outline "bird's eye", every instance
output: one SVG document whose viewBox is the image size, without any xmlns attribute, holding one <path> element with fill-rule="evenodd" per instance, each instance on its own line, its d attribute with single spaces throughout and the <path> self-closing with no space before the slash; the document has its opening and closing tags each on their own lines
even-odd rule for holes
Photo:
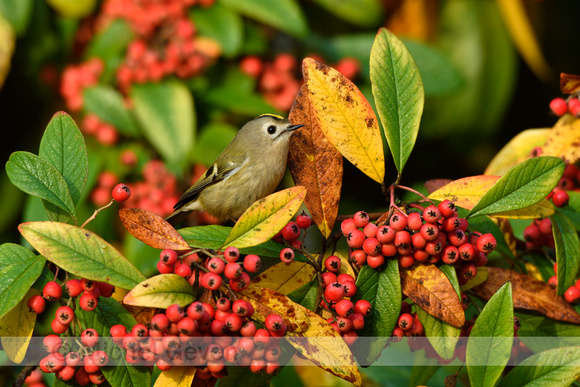
<svg viewBox="0 0 580 387">
<path fill-rule="evenodd" d="M 276 126 L 272 125 L 267 128 L 267 130 L 268 134 L 273 135 L 271 134 L 275 134 L 277 129 Z"/>
</svg>

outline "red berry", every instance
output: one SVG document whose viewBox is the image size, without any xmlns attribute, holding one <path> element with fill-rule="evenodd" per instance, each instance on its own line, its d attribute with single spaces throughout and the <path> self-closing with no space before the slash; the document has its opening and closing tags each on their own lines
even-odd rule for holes
<svg viewBox="0 0 580 387">
<path fill-rule="evenodd" d="M 327 270 L 334 273 L 338 273 L 341 267 L 341 261 L 339 257 L 332 255 L 325 259 L 324 265 Z"/>
<path fill-rule="evenodd" d="M 404 255 L 406 256 L 399 256 L 398 259 L 399 265 L 404 268 L 406 268 L 410 267 L 415 263 L 415 259 L 414 257 L 409 255 Z"/>
<path fill-rule="evenodd" d="M 207 263 L 207 268 L 210 272 L 218 274 L 220 274 L 224 272 L 226 264 L 223 260 L 218 257 L 212 257 Z"/>
<path fill-rule="evenodd" d="M 184 264 L 180 264 L 175 267 L 174 273 L 186 279 L 190 277 L 192 274 L 193 273 L 191 267 L 188 265 Z"/>
<path fill-rule="evenodd" d="M 95 346 L 98 341 L 99 337 L 99 336 L 96 330 L 92 328 L 89 328 L 84 330 L 81 334 L 81 341 L 84 345 L 88 347 L 92 347 Z"/>
<path fill-rule="evenodd" d="M 74 376 L 76 371 L 76 367 L 70 366 L 66 366 L 60 370 L 56 373 L 56 377 L 61 380 L 66 381 L 72 380 Z"/>
<path fill-rule="evenodd" d="M 409 331 L 413 326 L 414 319 L 412 315 L 408 313 L 404 313 L 400 315 L 400 316 L 397 323 L 397 326 L 404 331 Z"/>
<path fill-rule="evenodd" d="M 345 237 L 347 236 L 349 232 L 355 229 L 356 229 L 356 227 L 352 218 L 347 218 L 349 219 L 345 219 L 341 224 L 341 231 Z"/>
<path fill-rule="evenodd" d="M 363 316 L 365 317 L 369 315 L 370 314 L 372 310 L 372 306 L 369 301 L 362 299 L 355 302 L 354 307 L 354 312 L 359 313 Z"/>
<path fill-rule="evenodd" d="M 353 282 L 355 282 L 355 279 L 350 274 L 344 273 L 342 273 L 337 276 L 337 281 L 342 284 L 343 284 L 348 281 Z"/>
<path fill-rule="evenodd" d="M 385 257 L 382 255 L 377 255 L 375 256 L 367 256 L 366 258 L 366 262 L 371 268 L 376 269 L 377 269 L 382 266 L 385 262 Z M 393 254 L 394 255 L 397 253 Z"/>
<path fill-rule="evenodd" d="M 335 306 L 335 310 L 338 315 L 342 317 L 348 317 L 355 312 L 354 310 L 354 306 L 352 302 L 352 301 L 345 299 L 341 299 Z"/>
<path fill-rule="evenodd" d="M 424 334 L 424 329 L 422 324 L 419 320 L 418 318 L 414 318 L 412 326 L 410 330 L 405 331 L 405 335 L 411 337 L 423 336 Z"/>
<path fill-rule="evenodd" d="M 367 260 L 367 254 L 362 249 L 358 249 L 352 251 L 349 258 L 349 262 L 354 263 L 359 266 L 362 266 Z"/>
<path fill-rule="evenodd" d="M 101 296 L 107 298 L 111 297 L 112 295 L 115 291 L 115 286 L 109 283 L 105 282 L 97 282 L 97 289 L 101 292 Z"/>
<path fill-rule="evenodd" d="M 95 290 L 96 286 L 96 281 L 91 280 L 84 278 L 83 277 L 80 281 L 81 286 L 84 291 L 89 292 Z"/>
<path fill-rule="evenodd" d="M 46 351 L 50 353 L 58 352 L 62 346 L 62 340 L 59 335 L 54 334 L 50 334 L 43 338 L 43 346 Z"/>
<path fill-rule="evenodd" d="M 80 308 L 86 311 L 92 311 L 96 309 L 98 302 L 97 298 L 94 294 L 89 292 L 89 293 L 86 292 L 80 297 L 79 302 Z"/>
<path fill-rule="evenodd" d="M 169 265 L 174 265 L 178 259 L 178 255 L 176 251 L 169 249 L 165 249 L 161 251 L 160 255 L 160 259 L 164 264 Z"/>
<path fill-rule="evenodd" d="M 110 327 L 110 333 L 116 343 L 118 341 L 122 342 L 123 337 L 125 336 L 127 332 L 125 326 L 123 325 L 117 324 Z M 153 325 L 153 320 L 155 317 L 151 320 Z"/>
<path fill-rule="evenodd" d="M 326 287 L 324 293 L 327 299 L 335 302 L 341 300 L 345 295 L 345 290 L 344 285 L 343 285 L 338 282 L 333 282 Z"/>
<path fill-rule="evenodd" d="M 458 274 L 461 278 L 462 277 L 467 280 L 474 278 L 477 273 L 477 269 L 475 265 L 472 263 L 464 263 L 460 268 Z"/>
<path fill-rule="evenodd" d="M 431 205 L 426 208 L 425 209 L 423 213 L 423 218 L 425 222 L 430 223 L 436 223 L 440 220 L 442 215 L 439 209 L 435 206 Z"/>
<path fill-rule="evenodd" d="M 405 229 L 406 228 L 408 223 L 407 218 L 407 217 L 402 214 L 398 213 L 396 213 L 391 216 L 389 223 L 392 228 L 397 231 L 401 231 Z"/>
<path fill-rule="evenodd" d="M 62 295 L 62 288 L 60 284 L 54 281 L 49 281 L 44 287 L 43 292 L 43 296 L 46 300 L 51 301 L 55 301 L 59 299 Z"/>
<path fill-rule="evenodd" d="M 352 281 L 349 280 L 342 283 L 340 283 L 344 286 L 345 290 L 345 296 L 347 297 L 351 297 L 355 295 L 357 290 L 357 288 L 356 284 Z"/>
<path fill-rule="evenodd" d="M 71 297 L 75 297 L 79 296 L 82 292 L 83 290 L 81 285 L 81 281 L 78 279 L 69 279 L 65 284 L 65 289 Z"/>
<path fill-rule="evenodd" d="M 287 331 L 286 330 L 286 325 L 281 317 L 275 314 L 271 314 L 266 317 L 266 318 L 264 323 L 267 330 L 268 329 L 271 333 L 275 332 L 278 333 Z"/>
<path fill-rule="evenodd" d="M 282 229 L 282 235 L 285 240 L 290 242 L 295 240 L 299 237 L 301 232 L 300 229 L 296 223 L 291 221 Z"/>
<path fill-rule="evenodd" d="M 119 202 L 123 202 L 127 200 L 131 196 L 131 192 L 128 186 L 122 183 L 120 183 L 115 186 L 112 191 L 112 196 L 115 201 Z"/>
<path fill-rule="evenodd" d="M 347 243 L 351 248 L 356 249 L 361 248 L 366 238 L 363 232 L 357 229 L 354 229 L 348 233 L 346 237 Z"/>
<path fill-rule="evenodd" d="M 61 306 L 56 310 L 55 317 L 61 324 L 66 325 L 70 324 L 72 321 L 74 316 L 74 312 L 73 309 L 68 306 Z"/>
<path fill-rule="evenodd" d="M 445 263 L 449 264 L 453 264 L 457 262 L 458 261 L 460 257 L 459 252 L 457 247 L 451 245 L 447 245 L 443 250 L 441 254 L 441 260 Z"/>
<path fill-rule="evenodd" d="M 294 250 L 291 250 L 293 249 L 287 247 L 287 248 L 282 249 L 280 252 L 280 260 L 285 263 L 289 264 L 290 263 L 294 260 L 295 255 Z"/>
<path fill-rule="evenodd" d="M 177 323 L 177 327 L 180 333 L 181 334 L 189 336 L 191 335 L 197 330 L 198 324 L 196 320 L 194 320 L 188 316 L 186 316 Z"/>
<path fill-rule="evenodd" d="M 297 216 L 296 222 L 298 226 L 302 229 L 305 229 L 311 226 L 312 221 L 310 217 L 303 212 L 302 214 Z"/>
<path fill-rule="evenodd" d="M 243 272 L 238 278 L 234 279 L 230 279 L 229 283 L 232 290 L 237 291 L 242 291 L 246 289 L 249 285 L 250 283 L 250 279 L 249 275 L 245 272 Z"/>
<path fill-rule="evenodd" d="M 242 268 L 240 264 L 232 262 L 228 262 L 225 266 L 224 273 L 225 277 L 229 279 L 234 279 L 239 277 L 242 273 Z"/>
<path fill-rule="evenodd" d="M 495 238 L 491 233 L 487 233 L 480 236 L 477 241 L 477 249 L 482 252 L 488 254 L 494 250 L 497 245 L 496 239 Z"/>
<path fill-rule="evenodd" d="M 417 249 L 424 249 L 427 243 L 427 241 L 425 240 L 420 232 L 416 232 L 418 233 L 414 233 L 411 237 L 411 242 L 414 248 Z M 428 224 L 424 224 L 426 225 L 433 226 L 429 224 Z"/>
<path fill-rule="evenodd" d="M 565 299 L 568 303 L 573 304 L 578 303 L 580 300 L 580 289 L 579 289 L 574 286 L 569 287 L 564 294 Z"/>
<path fill-rule="evenodd" d="M 245 73 L 254 78 L 256 78 L 261 74 L 263 67 L 262 61 L 259 57 L 255 56 L 246 56 L 241 60 L 239 65 L 241 71 Z"/>
<path fill-rule="evenodd" d="M 390 342 L 396 343 L 402 340 L 402 339 L 405 335 L 404 331 L 399 327 L 397 326 L 395 326 L 391 335 Z"/>
<path fill-rule="evenodd" d="M 180 320 L 185 316 L 185 312 L 183 308 L 177 304 L 171 304 L 166 310 L 165 314 L 169 321 L 175 323 L 176 323 Z"/>
<path fill-rule="evenodd" d="M 255 273 L 259 271 L 262 265 L 262 264 L 261 260 L 259 256 L 254 254 L 250 254 L 245 257 L 243 262 L 243 266 L 246 271 L 251 273 Z"/>
<path fill-rule="evenodd" d="M 568 101 L 568 107 L 571 114 L 577 117 L 580 116 L 580 100 L 577 98 L 573 98 Z"/>
<path fill-rule="evenodd" d="M 411 230 L 416 231 L 420 229 L 423 224 L 423 221 L 420 214 L 416 212 L 412 212 L 414 213 L 410 213 L 407 217 L 407 223 L 408 221 L 407 227 Z"/>
<path fill-rule="evenodd" d="M 161 259 L 159 262 L 158 260 L 156 267 L 159 273 L 162 274 L 167 274 L 174 273 L 175 269 L 175 266 L 173 265 L 169 265 L 165 264 Z"/>
<path fill-rule="evenodd" d="M 27 305 L 30 311 L 39 314 L 43 312 L 45 308 L 46 304 L 46 302 L 44 298 L 39 295 L 34 295 L 28 299 Z"/>
<path fill-rule="evenodd" d="M 360 65 L 359 61 L 355 58 L 350 57 L 346 57 L 340 59 L 333 67 L 342 74 L 346 77 L 352 80 L 360 71 Z"/>
<path fill-rule="evenodd" d="M 93 363 L 99 366 L 100 367 L 107 365 L 108 361 L 109 361 L 109 357 L 107 353 L 101 350 L 100 350 L 93 352 L 92 357 Z"/>
<path fill-rule="evenodd" d="M 374 223 L 369 223 L 364 227 L 363 232 L 367 238 L 372 238 L 376 237 L 378 228 Z"/>
<path fill-rule="evenodd" d="M 364 211 L 359 211 L 354 214 L 353 219 L 355 227 L 360 228 L 364 228 L 369 222 L 369 218 L 368 214 Z"/>
<path fill-rule="evenodd" d="M 381 245 L 379 241 L 375 238 L 374 237 L 370 238 L 367 238 L 363 243 L 363 250 L 366 254 L 371 255 L 376 255 L 380 254 L 381 250 Z"/>
<path fill-rule="evenodd" d="M 216 302 L 216 308 L 219 310 L 226 312 L 230 312 L 231 305 L 231 301 L 226 297 L 220 297 Z"/>
<path fill-rule="evenodd" d="M 557 275 L 553 275 L 555 276 L 550 277 L 547 283 L 551 288 L 556 289 L 558 282 L 558 280 Z"/>
<path fill-rule="evenodd" d="M 64 325 L 59 322 L 58 320 L 54 319 L 53 319 L 51 323 L 51 328 L 55 334 L 61 334 L 67 331 L 68 327 L 68 325 Z"/>
<path fill-rule="evenodd" d="M 326 287 L 330 285 L 330 284 L 334 282 L 338 282 L 338 280 L 337 275 L 330 271 L 327 272 L 323 272 L 321 275 L 323 286 Z"/>
<path fill-rule="evenodd" d="M 389 243 L 393 242 L 395 237 L 396 231 L 395 229 L 389 226 L 385 225 L 382 226 L 378 228 L 376 237 L 379 242 L 383 244 Z"/>
<path fill-rule="evenodd" d="M 431 257 L 431 255 L 424 250 L 422 249 L 415 249 L 413 252 L 413 257 L 416 261 L 421 262 L 427 262 Z"/>
<path fill-rule="evenodd" d="M 143 324 L 137 324 L 132 328 L 131 332 L 134 337 L 147 337 L 149 332 L 148 328 Z"/>
<path fill-rule="evenodd" d="M 542 234 L 546 235 L 552 235 L 552 226 L 550 218 L 545 218 L 540 220 L 537 224 Z"/>
<path fill-rule="evenodd" d="M 438 208 L 442 216 L 447 218 L 456 215 L 456 210 L 454 202 L 451 201 L 447 199 L 438 204 L 437 208 Z"/>
<path fill-rule="evenodd" d="M 202 278 L 200 282 L 204 288 L 211 290 L 217 290 L 221 286 L 223 281 L 221 277 L 217 274 L 213 273 L 209 272 L 211 273 L 205 273 Z"/>
<path fill-rule="evenodd" d="M 408 231 L 398 231 L 395 236 L 394 243 L 395 246 L 399 249 L 406 249 L 412 246 L 412 240 L 411 236 Z"/>
<path fill-rule="evenodd" d="M 552 198 L 553 204 L 557 207 L 563 207 L 568 204 L 570 198 L 567 192 L 563 190 L 560 190 L 555 192 Z"/>
<path fill-rule="evenodd" d="M 475 258 L 476 252 L 476 248 L 470 243 L 464 243 L 464 244 L 458 247 L 458 249 L 459 257 L 464 261 L 471 261 Z"/>
<path fill-rule="evenodd" d="M 464 231 L 460 229 L 456 229 L 448 233 L 447 238 L 449 242 L 450 243 L 454 246 L 458 247 L 467 242 L 468 238 Z"/>
<path fill-rule="evenodd" d="M 559 117 L 564 115 L 568 110 L 568 107 L 566 101 L 562 98 L 555 98 L 549 104 L 550 108 L 555 115 Z"/>
<path fill-rule="evenodd" d="M 439 229 L 435 224 L 429 223 L 424 223 L 420 228 L 420 234 L 424 240 L 428 242 L 433 241 L 437 239 L 439 235 Z"/>
<path fill-rule="evenodd" d="M 225 249 L 224 254 L 224 258 L 229 262 L 236 262 L 238 259 L 240 255 L 239 251 L 236 247 L 230 246 Z"/>
</svg>

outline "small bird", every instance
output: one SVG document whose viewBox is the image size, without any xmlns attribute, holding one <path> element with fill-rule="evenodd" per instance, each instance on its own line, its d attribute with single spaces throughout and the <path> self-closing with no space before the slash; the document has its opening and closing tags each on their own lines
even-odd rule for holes
<svg viewBox="0 0 580 387">
<path fill-rule="evenodd" d="M 283 177 L 286 167 L 289 141 L 293 132 L 305 125 L 294 125 L 288 120 L 280 116 L 269 114 L 264 114 L 248 122 L 241 128 L 232 141 L 224 150 L 202 176 L 181 197 L 173 208 L 174 212 L 165 219 L 172 225 L 176 225 L 182 221 L 193 211 L 204 211 L 216 217 L 220 220 L 237 220 L 250 205 L 273 192 Z"/>
</svg>

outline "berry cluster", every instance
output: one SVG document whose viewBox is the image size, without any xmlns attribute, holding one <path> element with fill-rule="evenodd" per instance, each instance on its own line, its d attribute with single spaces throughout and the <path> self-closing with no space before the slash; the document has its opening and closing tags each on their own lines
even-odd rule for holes
<svg viewBox="0 0 580 387">
<path fill-rule="evenodd" d="M 413 337 L 424 336 L 424 328 L 422 324 L 419 320 L 416 313 L 412 314 L 412 308 L 407 302 L 403 301 L 401 307 L 398 320 L 396 325 L 393 330 L 390 341 L 395 343 L 401 341 L 403 337 Z"/>
<path fill-rule="evenodd" d="M 124 325 L 114 325 L 110 330 L 113 341 L 126 351 L 126 361 L 131 364 L 155 364 L 162 371 L 170 370 L 173 366 L 192 365 L 197 367 L 196 376 L 205 379 L 223 377 L 227 375 L 226 364 L 249 367 L 252 372 L 264 372 L 271 374 L 279 369 L 278 359 L 282 353 L 275 338 L 285 336 L 286 324 L 280 316 L 272 314 L 267 316 L 264 324 L 265 328 L 258 328 L 251 318 L 254 312 L 253 306 L 245 300 L 237 300 L 232 303 L 229 298 L 221 297 L 216 302 L 216 306 L 196 301 L 184 308 L 176 304 L 169 306 L 164 313 L 159 313 L 153 316 L 149 328 L 142 324 L 136 324 L 128 333 Z"/>
<path fill-rule="evenodd" d="M 524 229 L 523 236 L 526 243 L 526 248 L 531 248 L 545 246 L 552 248 L 555 248 L 551 221 L 549 218 L 540 218 L 538 219 L 534 219 L 531 224 Z"/>
<path fill-rule="evenodd" d="M 293 249 L 302 249 L 303 243 L 300 237 L 306 235 L 301 232 L 312 226 L 312 219 L 303 212 L 303 213 L 297 216 L 296 222 L 291 221 L 271 239 L 283 244 L 289 245 L 292 247 L 287 247 L 281 250 L 279 257 L 282 262 L 289 264 L 294 260 L 295 254 Z"/>
<path fill-rule="evenodd" d="M 220 48 L 212 41 L 196 37 L 196 28 L 187 15 L 188 8 L 198 4 L 204 7 L 210 7 L 215 0 L 188 0 L 184 1 L 176 0 L 109 0 L 103 3 L 102 23 L 106 24 L 112 19 L 119 18 L 127 20 L 137 35 L 136 39 L 130 43 L 125 60 L 119 67 L 117 71 L 117 80 L 121 91 L 127 91 L 132 83 L 156 82 L 167 76 L 174 74 L 181 78 L 186 78 L 200 73 L 212 63 L 219 55 Z"/>
<path fill-rule="evenodd" d="M 564 294 L 564 298 L 568 303 L 572 304 L 576 304 L 580 302 L 580 278 L 573 285 L 568 288 Z M 558 284 L 558 279 L 557 274 L 555 274 L 548 279 L 548 284 L 551 288 L 556 289 Z M 553 268 L 554 273 L 557 273 L 557 263 L 554 263 Z"/>
<path fill-rule="evenodd" d="M 551 101 L 549 105 L 551 110 L 556 116 L 560 117 L 569 112 L 571 114 L 577 117 L 580 117 L 580 101 L 576 96 L 572 96 L 565 100 L 562 98 L 556 98 Z"/>
<path fill-rule="evenodd" d="M 258 80 L 258 89 L 269 103 L 276 108 L 280 110 L 286 111 L 290 109 L 297 94 L 301 86 L 301 82 L 297 77 L 298 64 L 296 58 L 292 55 L 288 53 L 281 53 L 275 57 L 273 61 L 267 62 L 257 56 L 252 55 L 244 57 L 239 64 L 241 71 Z M 360 70 L 360 64 L 356 59 L 347 57 L 342 59 L 333 66 L 338 71 L 352 80 Z M 317 58 L 322 62 L 323 58 Z"/>
<path fill-rule="evenodd" d="M 350 299 L 356 294 L 357 288 L 354 278 L 350 275 L 345 273 L 338 274 L 340 267 L 340 259 L 335 256 L 329 256 L 325 261 L 325 266 L 328 271 L 323 272 L 322 276 L 324 300 L 320 304 L 334 315 L 327 320 L 331 325 L 343 338 L 348 345 L 353 345 L 358 337 L 356 332 L 364 328 L 365 322 L 364 318 L 370 314 L 372 310 L 371 304 L 366 300 L 362 299 L 353 303 Z"/>
<path fill-rule="evenodd" d="M 131 208 L 139 208 L 159 214 L 161 216 L 167 216 L 173 212 L 173 205 L 177 202 L 179 195 L 177 188 L 177 179 L 166 167 L 164 163 L 160 160 L 151 160 L 144 165 L 142 173 L 145 180 L 128 184 L 132 194 L 130 198 L 125 202 L 125 206 Z"/>
<path fill-rule="evenodd" d="M 441 262 L 457 266 L 459 284 L 463 284 L 476 275 L 477 267 L 487 265 L 487 255 L 495 249 L 497 243 L 493 235 L 468 231 L 468 221 L 458 216 L 453 202 L 446 200 L 436 206 L 430 205 L 421 212 L 411 212 L 407 215 L 399 211 L 390 216 L 389 224 L 379 226 L 369 222 L 368 214 L 363 211 L 357 212 L 354 216 L 343 221 L 341 225 L 341 230 L 351 250 L 349 255 L 350 261 L 359 266 L 367 264 L 373 268 L 380 268 L 388 258 L 397 258 L 401 267 L 410 267 L 417 262 L 437 263 Z"/>
<path fill-rule="evenodd" d="M 97 115 L 93 114 L 88 114 L 84 116 L 81 126 L 82 131 L 85 135 L 90 136 L 94 136 L 97 141 L 102 144 L 106 146 L 111 146 L 117 143 L 119 138 L 119 134 L 116 128 L 112 125 L 108 123 L 101 121 Z"/>
<path fill-rule="evenodd" d="M 109 363 L 109 357 L 106 352 L 94 349 L 99 340 L 99 335 L 93 328 L 87 328 L 81 334 L 80 339 L 80 343 L 77 341 L 67 340 L 67 345 L 64 345 L 62 338 L 54 334 L 46 336 L 43 341 L 43 345 L 45 349 L 49 354 L 40 361 L 40 369 L 46 373 L 55 373 L 57 378 L 64 381 L 69 381 L 74 378 L 77 383 L 82 386 L 92 383 L 96 385 L 104 384 L 105 378 L 100 369 Z M 79 345 L 78 350 L 72 350 L 71 345 Z"/>
<path fill-rule="evenodd" d="M 61 81 L 60 90 L 61 95 L 64 97 L 66 105 L 70 111 L 75 112 L 79 111 L 82 107 L 84 103 L 83 96 L 83 90 L 88 87 L 96 85 L 100 75 L 103 71 L 104 65 L 101 59 L 93 58 L 87 61 L 82 63 L 77 66 L 68 66 L 63 72 Z"/>
</svg>

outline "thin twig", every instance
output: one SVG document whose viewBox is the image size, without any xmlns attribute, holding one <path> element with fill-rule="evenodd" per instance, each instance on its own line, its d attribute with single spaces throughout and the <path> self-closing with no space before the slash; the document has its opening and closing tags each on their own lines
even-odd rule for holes
<svg viewBox="0 0 580 387">
<path fill-rule="evenodd" d="M 108 204 L 94 211 L 94 213 L 82 224 L 81 228 L 84 228 L 90 221 L 94 220 L 99 212 L 111 206 L 114 202 L 113 198 Z"/>
</svg>

